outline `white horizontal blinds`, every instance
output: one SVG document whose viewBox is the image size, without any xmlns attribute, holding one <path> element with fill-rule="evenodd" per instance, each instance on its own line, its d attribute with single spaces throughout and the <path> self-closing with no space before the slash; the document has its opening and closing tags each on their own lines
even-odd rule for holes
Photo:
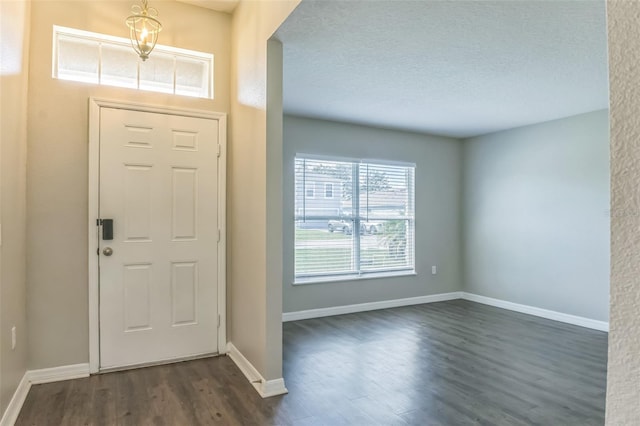
<svg viewBox="0 0 640 426">
<path fill-rule="evenodd" d="M 332 160 L 298 157 L 295 161 L 295 213 L 296 225 L 295 248 L 295 273 L 297 278 L 320 276 L 337 276 L 341 274 L 359 274 L 414 269 L 414 233 L 414 167 L 354 161 Z M 358 196 L 357 204 L 353 196 Z"/>
<path fill-rule="evenodd" d="M 359 208 L 359 216 L 363 232 L 360 245 L 360 271 L 387 271 L 401 269 L 414 269 L 414 208 L 413 197 L 414 167 L 367 163 L 361 163 L 359 169 L 360 199 Z"/>
<path fill-rule="evenodd" d="M 397 166 L 367 163 L 361 163 L 359 172 L 360 178 L 360 217 L 365 220 L 374 218 L 383 219 L 413 219 L 413 181 L 414 167 Z"/>
<path fill-rule="evenodd" d="M 295 209 L 296 227 L 295 250 L 295 271 L 297 277 L 324 275 L 334 275 L 354 273 L 357 271 L 355 262 L 353 238 L 352 197 L 353 162 L 330 161 L 298 158 L 295 161 Z"/>
<path fill-rule="evenodd" d="M 55 26 L 54 31 L 54 50 L 53 73 L 54 78 L 98 84 L 213 99 L 213 54 L 157 45 L 148 60 L 142 62 L 132 49 L 128 39 Z"/>
<path fill-rule="evenodd" d="M 305 220 L 317 220 L 340 219 L 346 217 L 351 217 L 352 207 L 352 188 L 354 163 L 350 162 L 321 160 L 297 158 L 295 163 L 296 175 L 296 195 L 295 199 L 296 219 Z"/>
<path fill-rule="evenodd" d="M 327 231 L 307 227 L 308 223 L 296 222 L 295 271 L 297 277 L 321 276 L 357 273 L 356 266 L 354 262 L 353 239 L 353 234 L 347 234 L 341 231 L 331 233 Z"/>
</svg>

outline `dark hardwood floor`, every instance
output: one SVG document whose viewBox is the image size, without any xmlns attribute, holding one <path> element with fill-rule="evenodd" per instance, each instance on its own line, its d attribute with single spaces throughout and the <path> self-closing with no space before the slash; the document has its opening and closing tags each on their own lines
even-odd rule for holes
<svg viewBox="0 0 640 426">
<path fill-rule="evenodd" d="M 408 425 L 604 425 L 607 334 L 460 300 L 302 321 L 284 324 L 284 376 L 290 394 L 262 400 L 227 356 L 94 376 L 84 379 L 33 386 L 16 425 Z"/>
</svg>

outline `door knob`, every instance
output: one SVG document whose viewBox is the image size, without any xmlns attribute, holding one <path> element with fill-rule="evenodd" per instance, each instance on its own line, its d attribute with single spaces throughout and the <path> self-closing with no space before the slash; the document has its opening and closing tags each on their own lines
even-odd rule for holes
<svg viewBox="0 0 640 426">
<path fill-rule="evenodd" d="M 103 254 L 106 256 L 110 256 L 114 253 L 113 252 L 112 248 L 108 247 L 106 247 L 105 249 L 104 247 Z"/>
</svg>

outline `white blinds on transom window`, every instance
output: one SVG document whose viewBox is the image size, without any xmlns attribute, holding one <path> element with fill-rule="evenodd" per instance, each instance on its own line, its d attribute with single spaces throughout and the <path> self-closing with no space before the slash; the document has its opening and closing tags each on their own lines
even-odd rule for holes
<svg viewBox="0 0 640 426">
<path fill-rule="evenodd" d="M 296 280 L 301 281 L 345 275 L 360 275 L 368 273 L 414 269 L 414 166 L 355 161 L 333 160 L 299 157 L 295 161 L 295 270 Z"/>
</svg>

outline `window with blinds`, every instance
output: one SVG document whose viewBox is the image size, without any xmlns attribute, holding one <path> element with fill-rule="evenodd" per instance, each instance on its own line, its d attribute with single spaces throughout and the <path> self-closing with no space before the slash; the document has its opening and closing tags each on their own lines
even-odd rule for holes
<svg viewBox="0 0 640 426">
<path fill-rule="evenodd" d="M 393 272 L 414 272 L 415 266 L 414 185 L 415 165 L 386 163 L 369 161 L 328 159 L 298 156 L 295 161 L 295 281 L 300 283 L 334 279 L 339 280 Z"/>
</svg>

